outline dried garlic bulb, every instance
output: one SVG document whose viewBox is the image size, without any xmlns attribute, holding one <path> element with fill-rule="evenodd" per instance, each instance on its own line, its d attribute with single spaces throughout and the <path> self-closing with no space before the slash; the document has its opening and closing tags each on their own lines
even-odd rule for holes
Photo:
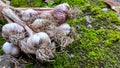
<svg viewBox="0 0 120 68">
<path fill-rule="evenodd" d="M 42 32 L 40 31 L 45 32 L 47 30 L 51 29 L 51 26 L 54 26 L 52 28 L 58 24 L 53 22 L 53 21 L 45 19 L 36 19 L 33 23 L 28 26 L 35 32 Z"/>
<path fill-rule="evenodd" d="M 52 10 L 54 10 L 52 14 L 55 19 L 56 19 L 59 24 L 63 24 L 66 20 L 67 16 L 68 11 L 69 13 L 70 7 L 67 3 L 62 3 L 64 4 L 61 4 L 57 6 Z"/>
<path fill-rule="evenodd" d="M 54 11 L 58 11 L 67 13 L 70 9 L 70 6 L 66 3 L 62 3 L 64 4 L 61 4 L 55 7 L 54 10 Z"/>
<path fill-rule="evenodd" d="M 31 9 L 26 9 L 28 10 L 23 10 L 19 13 L 22 15 L 21 19 L 26 22 L 28 22 L 25 24 L 29 25 L 31 22 L 30 21 L 33 17 L 34 19 L 34 17 L 37 13 L 35 10 Z"/>
<path fill-rule="evenodd" d="M 27 45 L 26 43 L 27 47 L 31 50 L 29 52 L 34 54 L 36 50 L 40 48 L 42 46 L 49 46 L 51 43 L 51 41 L 49 37 L 46 33 L 42 32 L 41 32 L 34 34 L 34 35 L 29 37 L 27 41 Z"/>
<path fill-rule="evenodd" d="M 69 24 L 65 23 L 63 24 L 62 24 L 58 27 L 61 29 L 66 33 L 66 35 L 70 33 L 71 26 L 70 28 Z"/>
<path fill-rule="evenodd" d="M 54 12 L 54 14 L 53 15 L 56 20 L 57 23 L 59 24 L 63 24 L 66 20 L 66 14 L 64 13 L 58 12 Z"/>
<path fill-rule="evenodd" d="M 47 12 L 43 12 L 39 15 L 40 19 L 45 19 L 53 21 L 55 21 L 55 19 L 52 15 L 51 13 Z"/>
<path fill-rule="evenodd" d="M 9 41 L 9 37 L 12 35 L 13 35 L 24 32 L 25 31 L 23 27 L 15 23 L 11 23 L 4 25 L 2 28 L 2 36 L 8 41 Z"/>
<path fill-rule="evenodd" d="M 4 43 L 2 48 L 5 53 L 8 54 L 15 56 L 19 54 L 20 53 L 20 49 L 17 47 L 8 42 L 7 42 L 5 43 Z"/>
<path fill-rule="evenodd" d="M 52 59 L 54 57 L 53 53 L 51 49 L 47 47 L 45 47 L 38 49 L 36 52 L 36 58 L 41 61 L 49 61 L 51 57 Z"/>
<path fill-rule="evenodd" d="M 31 28 L 37 29 L 43 26 L 44 23 L 44 19 L 36 19 L 33 23 L 29 25 Z"/>
</svg>

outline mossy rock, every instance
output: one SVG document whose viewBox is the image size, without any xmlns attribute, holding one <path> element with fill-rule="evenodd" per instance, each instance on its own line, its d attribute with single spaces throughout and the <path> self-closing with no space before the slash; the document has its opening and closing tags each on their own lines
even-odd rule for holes
<svg viewBox="0 0 120 68">
<path fill-rule="evenodd" d="M 55 0 L 54 4 L 48 5 L 41 0 L 30 0 L 33 2 L 29 2 L 26 0 L 12 0 L 11 3 L 12 6 L 17 7 L 53 7 L 58 4 L 66 2 L 70 4 L 71 7 L 77 6 L 81 11 L 80 10 L 80 15 L 75 19 L 66 21 L 70 24 L 70 25 L 75 27 L 78 35 L 74 42 L 67 47 L 63 53 L 59 53 L 55 54 L 55 59 L 54 57 L 55 62 L 47 63 L 43 63 L 40 65 L 44 68 L 48 68 L 46 67 L 53 68 L 102 68 L 100 67 L 107 68 L 119 68 L 120 66 L 120 50 L 119 52 L 120 46 L 120 32 L 118 28 L 113 25 L 119 26 L 120 24 L 120 20 L 117 16 L 115 12 L 109 8 L 109 6 L 104 3 L 103 0 Z M 85 16 L 89 16 L 91 21 L 91 23 L 90 24 L 94 27 L 90 28 L 87 28 L 87 23 L 86 25 L 87 20 L 86 20 Z M 31 62 L 26 65 L 26 68 L 33 68 L 36 62 L 34 61 L 35 62 Z M 3 45 L 5 41 L 0 35 L 0 45 Z M 105 12 L 101 9 L 103 8 L 107 8 L 108 10 L 109 11 Z M 77 28 L 76 25 L 80 24 L 80 28 Z M 3 54 L 2 50 L 0 50 L 0 54 Z M 4 25 L 5 21 L 1 24 Z M 1 25 L 0 27 L 1 29 Z"/>
</svg>

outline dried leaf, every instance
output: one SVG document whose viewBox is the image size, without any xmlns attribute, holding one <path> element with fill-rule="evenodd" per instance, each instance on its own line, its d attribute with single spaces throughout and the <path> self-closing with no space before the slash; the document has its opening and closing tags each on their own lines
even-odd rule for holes
<svg viewBox="0 0 120 68">
<path fill-rule="evenodd" d="M 111 6 L 111 8 L 117 12 L 118 13 L 120 13 L 120 0 L 104 0 L 104 2 Z"/>
</svg>

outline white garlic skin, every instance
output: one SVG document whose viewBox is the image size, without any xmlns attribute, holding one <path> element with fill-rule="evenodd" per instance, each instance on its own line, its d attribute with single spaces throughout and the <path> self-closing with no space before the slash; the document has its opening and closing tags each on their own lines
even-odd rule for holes
<svg viewBox="0 0 120 68">
<path fill-rule="evenodd" d="M 47 12 L 43 12 L 39 15 L 40 19 L 46 19 L 54 21 L 54 18 L 51 13 Z"/>
<path fill-rule="evenodd" d="M 61 4 L 57 6 L 53 9 L 53 13 L 52 14 L 55 19 L 56 19 L 58 24 L 64 24 L 62 23 L 66 22 L 67 16 L 68 11 L 69 13 L 70 7 L 67 3 L 62 3 L 64 4 Z"/>
<path fill-rule="evenodd" d="M 36 19 L 31 25 L 30 23 L 30 27 L 38 29 L 36 28 L 38 28 L 42 26 L 44 22 L 44 19 Z"/>
<path fill-rule="evenodd" d="M 54 10 L 57 11 L 61 11 L 66 13 L 70 10 L 70 6 L 66 3 L 62 3 L 64 4 L 61 4 L 55 7 Z"/>
<path fill-rule="evenodd" d="M 24 21 L 29 21 L 31 16 L 32 14 L 32 16 L 37 14 L 37 12 L 35 10 L 31 9 L 26 9 L 28 10 L 23 10 L 19 13 L 23 16 L 22 17 L 21 19 Z"/>
<path fill-rule="evenodd" d="M 24 32 L 25 31 L 23 27 L 15 23 L 11 23 L 4 25 L 2 28 L 2 36 L 7 40 L 9 40 L 9 36 L 14 35 L 18 33 Z"/>
<path fill-rule="evenodd" d="M 6 42 L 7 43 L 3 44 L 3 48 L 2 46 L 3 51 L 7 54 L 10 54 L 11 52 L 12 47 L 10 43 Z"/>
<path fill-rule="evenodd" d="M 20 51 L 18 47 L 15 46 L 8 42 L 7 42 L 3 44 L 2 48 L 5 53 L 5 54 L 9 54 L 14 56 L 18 55 Z"/>
<path fill-rule="evenodd" d="M 58 11 L 57 11 L 53 13 L 53 16 L 56 20 L 58 24 L 63 24 L 66 20 L 66 14 Z"/>
<path fill-rule="evenodd" d="M 70 29 L 71 29 L 70 25 L 66 23 L 62 24 L 58 27 L 61 29 L 66 33 L 66 35 L 70 33 Z"/>
<path fill-rule="evenodd" d="M 49 37 L 46 33 L 42 32 L 38 32 L 40 33 L 37 33 L 32 36 L 28 38 L 27 42 L 27 46 L 30 53 L 35 54 L 36 50 L 40 48 L 42 46 L 51 44 L 51 41 Z"/>
</svg>

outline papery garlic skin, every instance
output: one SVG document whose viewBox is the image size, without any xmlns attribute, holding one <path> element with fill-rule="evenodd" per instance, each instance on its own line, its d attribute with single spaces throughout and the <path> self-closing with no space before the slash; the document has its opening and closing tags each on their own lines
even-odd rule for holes
<svg viewBox="0 0 120 68">
<path fill-rule="evenodd" d="M 41 32 L 46 32 L 47 30 L 51 30 L 51 28 L 53 28 L 57 26 L 59 24 L 57 23 L 47 19 L 36 19 L 33 23 L 28 26 L 35 32 L 38 32 L 36 33 L 43 31 Z"/>
<path fill-rule="evenodd" d="M 14 55 L 19 55 L 20 53 L 20 49 L 18 47 L 14 46 L 15 47 L 12 47 L 11 55 L 16 56 Z"/>
<path fill-rule="evenodd" d="M 31 17 L 34 17 L 37 13 L 38 12 L 32 9 L 26 9 L 28 10 L 23 10 L 19 13 L 22 15 L 21 19 L 26 22 L 27 22 L 26 25 L 27 24 L 31 24 L 29 23 L 31 22 L 28 23 L 29 20 L 30 21 Z"/>
<path fill-rule="evenodd" d="M 4 25 L 2 28 L 2 36 L 7 40 L 9 40 L 9 36 L 14 35 L 18 33 L 24 32 L 25 31 L 23 27 L 15 23 L 11 23 Z"/>
<path fill-rule="evenodd" d="M 10 54 L 11 52 L 12 47 L 10 43 L 6 42 L 7 43 L 4 43 L 2 48 L 3 50 L 6 54 Z"/>
<path fill-rule="evenodd" d="M 38 49 L 42 46 L 49 46 L 51 43 L 51 41 L 49 37 L 46 33 L 42 32 L 41 32 L 34 34 L 34 35 L 29 37 L 27 41 L 27 44 L 26 44 L 28 48 L 28 50 L 29 50 L 31 51 L 27 51 L 33 54 L 35 53 L 37 49 Z"/>
<path fill-rule="evenodd" d="M 57 6 L 54 8 L 52 13 L 53 17 L 57 20 L 57 23 L 62 24 L 66 21 L 67 17 L 67 13 L 69 12 L 70 8 L 70 6 L 66 3 L 62 3 L 64 4 L 61 4 Z"/>
<path fill-rule="evenodd" d="M 64 23 L 66 20 L 66 16 L 68 16 L 64 13 L 60 12 L 55 12 L 54 11 L 53 16 L 56 20 L 56 22 L 60 24 L 60 25 Z"/>
<path fill-rule="evenodd" d="M 30 53 L 27 46 L 27 39 L 29 38 L 26 38 L 20 41 L 20 43 L 19 48 L 20 46 L 21 51 L 25 52 L 23 53 L 29 54 Z"/>
<path fill-rule="evenodd" d="M 71 29 L 70 25 L 66 23 L 62 24 L 58 27 L 61 29 L 66 33 L 66 35 L 70 33 L 70 29 Z"/>
<path fill-rule="evenodd" d="M 43 12 L 39 15 L 40 19 L 45 19 L 53 21 L 55 20 L 51 13 L 47 12 Z"/>
<path fill-rule="evenodd" d="M 62 3 L 64 4 L 61 4 L 55 7 L 54 10 L 55 11 L 59 11 L 67 13 L 70 9 L 70 6 L 66 3 Z"/>
<path fill-rule="evenodd" d="M 15 56 L 19 54 L 20 51 L 18 47 L 15 46 L 8 42 L 7 42 L 3 44 L 2 48 L 5 53 L 8 54 Z"/>
<path fill-rule="evenodd" d="M 36 19 L 33 23 L 29 25 L 31 27 L 37 29 L 42 26 L 43 26 L 44 22 L 44 19 Z"/>
</svg>

